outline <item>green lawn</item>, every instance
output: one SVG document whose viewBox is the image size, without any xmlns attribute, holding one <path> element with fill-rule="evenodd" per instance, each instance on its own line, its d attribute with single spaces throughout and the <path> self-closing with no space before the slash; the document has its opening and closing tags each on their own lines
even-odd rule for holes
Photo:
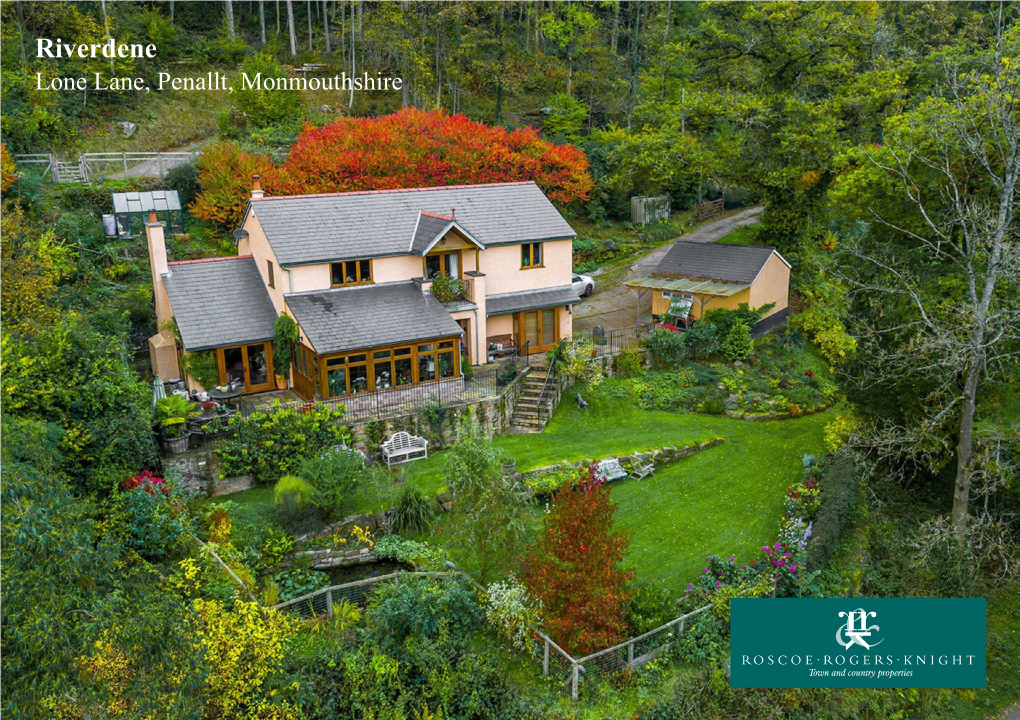
<svg viewBox="0 0 1020 720">
<path fill-rule="evenodd" d="M 725 236 L 715 242 L 726 244 L 751 245 L 756 244 L 755 235 L 752 226 L 744 226 Z"/>
<path fill-rule="evenodd" d="M 740 560 L 751 560 L 763 543 L 775 541 L 786 486 L 800 480 L 803 454 L 821 452 L 824 425 L 832 419 L 833 411 L 794 420 L 753 423 L 721 417 L 642 410 L 626 399 L 590 400 L 588 411 L 578 411 L 574 402 L 564 401 L 542 434 L 496 437 L 496 446 L 517 460 L 519 471 L 563 461 L 591 459 L 723 436 L 725 443 L 662 469 L 644 481 L 623 481 L 613 486 L 613 499 L 619 503 L 617 526 L 633 532 L 628 559 L 642 578 L 657 579 L 679 593 L 701 568 L 705 553 L 734 555 Z M 444 484 L 442 453 L 403 468 L 407 481 L 430 493 Z"/>
<path fill-rule="evenodd" d="M 823 429 L 834 413 L 830 411 L 801 419 L 752 423 L 723 417 L 642 410 L 626 397 L 590 398 L 588 411 L 579 411 L 575 403 L 565 399 L 542 434 L 497 436 L 495 443 L 504 453 L 516 459 L 520 471 L 560 462 L 599 458 L 722 437 L 725 443 L 666 467 L 643 481 L 623 481 L 613 485 L 613 499 L 618 503 L 617 526 L 632 533 L 627 562 L 634 566 L 640 579 L 658 579 L 678 595 L 700 570 L 706 552 L 735 556 L 741 561 L 753 559 L 761 545 L 775 540 L 786 487 L 800 479 L 803 454 L 821 452 Z M 259 531 L 255 528 L 277 523 L 270 488 L 260 488 L 228 496 L 235 504 L 232 514 L 237 541 Z M 443 452 L 393 470 L 392 474 L 432 495 L 445 484 Z M 396 484 L 381 488 L 366 483 L 353 497 L 351 512 L 371 512 L 392 502 Z M 456 559 L 457 547 L 449 547 L 452 556 Z M 432 540 L 444 546 L 444 536 Z M 609 388 L 619 381 L 607 380 Z"/>
</svg>

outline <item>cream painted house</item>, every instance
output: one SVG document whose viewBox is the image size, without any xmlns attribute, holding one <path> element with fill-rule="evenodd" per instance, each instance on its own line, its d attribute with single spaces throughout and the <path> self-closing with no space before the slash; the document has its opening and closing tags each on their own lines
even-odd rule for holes
<svg viewBox="0 0 1020 720">
<path fill-rule="evenodd" d="M 791 267 L 775 248 L 769 247 L 706 243 L 675 242 L 652 275 L 628 281 L 626 285 L 637 292 L 639 317 L 643 298 L 651 292 L 651 322 L 658 322 L 662 318 L 679 319 L 688 325 L 702 318 L 706 311 L 714 309 L 737 309 L 742 303 L 754 308 L 772 304 L 755 329 L 756 336 L 776 326 L 787 318 L 789 310 L 789 283 Z"/>
<path fill-rule="evenodd" d="M 478 366 L 512 352 L 540 353 L 572 334 L 572 307 L 579 299 L 571 287 L 573 230 L 534 182 L 274 197 L 264 197 L 257 180 L 239 230 L 237 257 L 167 264 L 159 223 L 147 223 L 158 320 L 175 317 L 186 352 L 214 351 L 221 383 L 240 379 L 248 393 L 272 389 L 286 369 L 272 367 L 273 324 L 281 313 L 291 316 L 300 328 L 300 349 L 289 373 L 295 390 L 307 399 L 326 399 L 434 382 L 461 382 L 461 357 Z M 176 355 L 167 351 L 166 330 L 149 340 L 154 372 L 165 379 L 178 374 Z M 440 275 L 455 279 L 453 294 L 438 292 L 433 295 L 433 281 Z"/>
</svg>

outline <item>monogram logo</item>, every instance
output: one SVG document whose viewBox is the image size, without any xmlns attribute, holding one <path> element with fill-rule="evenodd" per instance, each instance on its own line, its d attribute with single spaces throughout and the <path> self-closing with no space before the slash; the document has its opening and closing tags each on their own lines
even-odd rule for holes
<svg viewBox="0 0 1020 720">
<path fill-rule="evenodd" d="M 878 625 L 867 626 L 868 617 L 876 617 L 876 612 L 866 612 L 862 609 L 857 609 L 848 613 L 842 611 L 838 613 L 839 617 L 847 617 L 847 622 L 837 630 L 836 637 L 838 643 L 848 649 L 855 643 L 869 649 L 884 641 L 882 639 L 869 645 L 864 638 L 869 638 L 873 632 L 880 629 Z"/>
</svg>

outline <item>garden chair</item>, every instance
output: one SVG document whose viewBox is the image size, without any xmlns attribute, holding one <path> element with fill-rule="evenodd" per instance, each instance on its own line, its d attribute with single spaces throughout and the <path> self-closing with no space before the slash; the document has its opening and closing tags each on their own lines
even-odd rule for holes
<svg viewBox="0 0 1020 720">
<path fill-rule="evenodd" d="M 631 468 L 631 475 L 634 479 L 639 480 L 643 479 L 653 474 L 656 469 L 654 463 L 650 460 L 642 460 L 635 458 L 632 463 Z"/>
</svg>

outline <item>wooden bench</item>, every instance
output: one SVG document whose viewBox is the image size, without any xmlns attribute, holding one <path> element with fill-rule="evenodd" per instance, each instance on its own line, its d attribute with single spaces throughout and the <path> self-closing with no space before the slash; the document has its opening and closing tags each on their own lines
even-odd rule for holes
<svg viewBox="0 0 1020 720">
<path fill-rule="evenodd" d="M 393 435 L 381 445 L 381 450 L 388 466 L 395 464 L 402 464 L 427 457 L 428 439 L 411 435 L 405 431 L 399 431 Z"/>
</svg>

